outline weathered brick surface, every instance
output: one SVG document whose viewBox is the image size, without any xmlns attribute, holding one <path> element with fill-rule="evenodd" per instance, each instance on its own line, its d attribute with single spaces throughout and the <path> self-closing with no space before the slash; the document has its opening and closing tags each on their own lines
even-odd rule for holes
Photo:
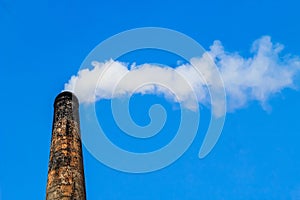
<svg viewBox="0 0 300 200">
<path fill-rule="evenodd" d="M 83 166 L 82 147 L 80 133 L 78 105 L 78 100 L 71 92 L 63 92 L 56 97 L 54 105 L 54 117 L 53 122 L 52 135 L 48 173 L 46 200 L 86 200 L 84 174 Z"/>
</svg>

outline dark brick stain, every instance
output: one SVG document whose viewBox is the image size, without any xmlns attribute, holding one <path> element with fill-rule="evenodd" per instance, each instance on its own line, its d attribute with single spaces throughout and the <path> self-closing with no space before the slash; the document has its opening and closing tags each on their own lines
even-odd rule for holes
<svg viewBox="0 0 300 200">
<path fill-rule="evenodd" d="M 51 144 L 48 171 L 48 176 L 46 196 L 46 200 L 86 200 L 86 195 L 85 186 L 81 140 L 80 135 L 79 115 L 78 106 L 79 106 L 77 98 L 71 92 L 63 92 L 56 97 L 54 105 L 54 112 Z"/>
</svg>

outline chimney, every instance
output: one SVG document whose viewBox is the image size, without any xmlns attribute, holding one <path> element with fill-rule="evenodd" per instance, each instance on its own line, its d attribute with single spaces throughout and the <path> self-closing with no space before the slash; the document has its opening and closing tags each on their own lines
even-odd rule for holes
<svg viewBox="0 0 300 200">
<path fill-rule="evenodd" d="M 82 151 L 82 147 L 80 135 L 79 113 L 78 109 L 79 105 L 78 100 L 73 93 L 65 91 L 59 94 L 56 98 L 54 104 L 54 112 L 51 143 L 49 164 L 48 169 L 48 176 L 46 194 L 46 200 L 86 200 L 86 196 L 84 175 Z"/>
</svg>

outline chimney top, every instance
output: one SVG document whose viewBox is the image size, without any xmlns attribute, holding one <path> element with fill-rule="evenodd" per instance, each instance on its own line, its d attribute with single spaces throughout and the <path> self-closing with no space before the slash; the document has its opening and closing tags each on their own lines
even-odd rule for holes
<svg viewBox="0 0 300 200">
<path fill-rule="evenodd" d="M 55 99 L 54 104 L 54 105 L 58 103 L 59 101 L 66 100 L 70 100 L 75 103 L 73 104 L 78 107 L 79 103 L 78 99 L 72 92 L 68 91 L 64 91 L 60 93 L 60 95 L 59 93 Z"/>
</svg>

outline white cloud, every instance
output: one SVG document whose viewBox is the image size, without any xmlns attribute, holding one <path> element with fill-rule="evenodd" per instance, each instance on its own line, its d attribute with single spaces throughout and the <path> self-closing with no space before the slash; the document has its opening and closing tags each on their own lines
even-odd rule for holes
<svg viewBox="0 0 300 200">
<path fill-rule="evenodd" d="M 262 106 L 273 95 L 279 92 L 285 88 L 292 88 L 296 86 L 294 84 L 296 75 L 299 73 L 300 65 L 300 59 L 297 57 L 280 57 L 279 53 L 283 50 L 283 45 L 277 44 L 273 44 L 269 35 L 256 40 L 253 44 L 252 49 L 253 57 L 245 58 L 236 53 L 231 53 L 223 51 L 223 47 L 219 41 L 215 41 L 210 52 L 214 59 L 222 75 L 225 85 L 229 110 L 234 110 L 245 106 L 250 101 L 256 100 L 262 103 Z"/>
<path fill-rule="evenodd" d="M 145 64 L 138 66 L 125 64 L 117 61 L 110 60 L 102 63 L 95 61 L 92 64 L 94 69 L 84 69 L 80 71 L 65 84 L 65 90 L 69 90 L 74 92 L 82 103 L 90 103 L 102 99 L 118 98 L 124 95 L 132 95 L 133 93 L 150 94 L 162 94 L 171 101 L 180 102 L 184 106 L 194 111 L 196 105 L 190 99 L 195 93 L 198 103 L 206 105 L 210 102 L 210 97 L 206 85 L 214 87 L 221 87 L 222 83 L 216 80 L 214 72 L 211 70 L 215 62 L 221 74 L 225 87 L 227 98 L 227 108 L 231 111 L 244 107 L 251 101 L 259 101 L 263 106 L 271 96 L 279 92 L 285 88 L 295 88 L 295 77 L 299 74 L 300 64 L 300 58 L 293 56 L 286 56 L 282 57 L 279 55 L 283 48 L 283 45 L 277 44 L 273 44 L 269 36 L 264 36 L 254 42 L 251 50 L 252 56 L 247 58 L 243 57 L 237 53 L 226 52 L 220 41 L 215 41 L 208 52 L 197 58 L 191 58 L 190 64 L 186 64 L 173 68 L 150 64 Z M 195 66 L 200 70 L 202 77 L 195 71 Z M 149 83 L 141 87 L 137 88 L 142 83 Z M 169 89 L 172 89 L 176 96 L 173 95 Z M 118 81 L 122 81 L 120 85 Z"/>
</svg>

